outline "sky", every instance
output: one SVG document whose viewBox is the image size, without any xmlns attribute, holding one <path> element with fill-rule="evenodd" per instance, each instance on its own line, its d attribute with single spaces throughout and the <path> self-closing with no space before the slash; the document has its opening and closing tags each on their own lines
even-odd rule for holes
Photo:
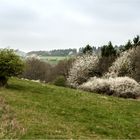
<svg viewBox="0 0 140 140">
<path fill-rule="evenodd" d="M 14 49 L 18 49 L 26 52 L 34 50 L 48 50 L 59 49 L 76 48 L 85 47 L 88 43 L 92 46 L 101 46 L 108 43 L 110 40 L 114 45 L 118 45 L 126 43 L 128 39 L 131 39 L 137 35 L 140 35 L 140 0 L 0 0 L 0 48 L 9 47 Z"/>
</svg>

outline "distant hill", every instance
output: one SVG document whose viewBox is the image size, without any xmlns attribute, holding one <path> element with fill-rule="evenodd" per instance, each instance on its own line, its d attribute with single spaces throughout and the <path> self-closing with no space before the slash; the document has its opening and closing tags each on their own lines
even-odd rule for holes
<svg viewBox="0 0 140 140">
<path fill-rule="evenodd" d="M 15 49 L 15 53 L 23 58 L 25 58 L 27 55 L 28 54 L 24 52 L 17 49 L 16 51 Z"/>
<path fill-rule="evenodd" d="M 27 55 L 31 55 L 35 54 L 39 56 L 62 56 L 75 55 L 77 54 L 77 49 L 58 49 L 58 50 L 44 51 L 32 51 L 27 53 Z"/>
</svg>

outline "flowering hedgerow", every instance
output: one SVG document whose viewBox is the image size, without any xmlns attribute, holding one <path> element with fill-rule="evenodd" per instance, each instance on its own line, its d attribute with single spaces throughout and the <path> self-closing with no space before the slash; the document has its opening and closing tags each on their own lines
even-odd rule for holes
<svg viewBox="0 0 140 140">
<path fill-rule="evenodd" d="M 138 83 L 134 80 L 128 77 L 120 77 L 104 79 L 103 78 L 99 78 L 93 77 L 95 78 L 92 78 L 88 81 L 79 86 L 79 89 L 86 90 L 84 91 L 96 92 L 100 94 L 104 94 L 116 96 L 120 97 L 129 98 L 136 98 L 140 97 L 140 87 L 139 83 Z"/>
</svg>

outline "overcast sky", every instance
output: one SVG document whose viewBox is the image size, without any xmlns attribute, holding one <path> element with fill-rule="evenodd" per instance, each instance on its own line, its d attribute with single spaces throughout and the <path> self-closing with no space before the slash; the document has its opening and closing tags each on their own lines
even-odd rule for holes
<svg viewBox="0 0 140 140">
<path fill-rule="evenodd" d="M 19 49 L 23 51 L 40 50 L 47 50 L 69 48 L 76 48 L 83 47 L 88 44 L 98 46 L 106 44 L 111 40 L 115 44 L 120 44 L 125 43 L 128 39 L 132 39 L 136 35 L 140 35 L 140 0 L 0 0 L 0 48 L 9 46 L 14 49 Z"/>
</svg>

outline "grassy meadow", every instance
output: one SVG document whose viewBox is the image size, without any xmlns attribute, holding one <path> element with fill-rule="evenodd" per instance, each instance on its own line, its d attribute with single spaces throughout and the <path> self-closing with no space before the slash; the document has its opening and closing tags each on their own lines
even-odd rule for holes
<svg viewBox="0 0 140 140">
<path fill-rule="evenodd" d="M 9 82 L 8 88 L 1 88 L 0 91 L 1 106 L 0 111 L 0 121 L 6 120 L 5 124 L 7 121 L 9 125 L 2 125 L 1 126 L 0 138 L 17 138 L 36 139 L 40 138 L 45 139 L 84 139 L 140 139 L 140 101 L 137 100 L 116 98 L 117 97 L 111 97 L 90 93 L 77 90 L 38 83 L 11 78 Z"/>
<path fill-rule="evenodd" d="M 40 59 L 44 61 L 49 63 L 50 64 L 54 65 L 58 63 L 60 61 L 65 59 L 69 59 L 69 56 L 40 56 Z"/>
</svg>

